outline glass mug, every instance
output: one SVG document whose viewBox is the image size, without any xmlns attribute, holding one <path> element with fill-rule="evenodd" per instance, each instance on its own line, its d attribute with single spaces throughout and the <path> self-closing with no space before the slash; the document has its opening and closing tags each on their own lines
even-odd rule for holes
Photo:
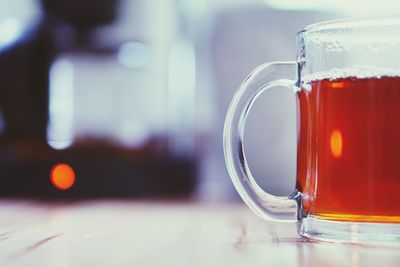
<svg viewBox="0 0 400 267">
<path fill-rule="evenodd" d="M 297 34 L 297 62 L 277 62 L 264 64 L 255 69 L 240 87 L 233 98 L 226 117 L 224 132 L 224 150 L 227 167 L 232 180 L 241 197 L 253 211 L 264 219 L 283 221 L 297 221 L 299 235 L 318 240 L 349 243 L 400 244 L 400 19 L 387 19 L 383 20 L 325 22 L 303 28 Z M 293 88 L 297 101 L 297 173 L 296 188 L 292 194 L 285 197 L 272 195 L 264 191 L 255 181 L 247 164 L 243 146 L 243 135 L 246 118 L 254 100 L 263 92 L 275 87 Z"/>
</svg>

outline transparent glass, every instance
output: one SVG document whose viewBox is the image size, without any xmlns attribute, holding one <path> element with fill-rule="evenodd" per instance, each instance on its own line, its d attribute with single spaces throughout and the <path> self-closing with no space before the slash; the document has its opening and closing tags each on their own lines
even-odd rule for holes
<svg viewBox="0 0 400 267">
<path fill-rule="evenodd" d="M 298 53 L 297 62 L 277 62 L 264 64 L 256 69 L 242 84 L 235 95 L 227 114 L 224 132 L 224 152 L 229 173 L 238 192 L 252 210 L 266 220 L 297 221 L 299 234 L 305 237 L 326 241 L 355 243 L 400 245 L 400 125 L 398 121 L 400 117 L 400 19 L 328 22 L 312 25 L 301 29 L 297 35 Z M 277 86 L 292 89 L 297 99 L 297 119 L 298 138 L 296 187 L 291 195 L 284 197 L 271 195 L 259 187 L 248 166 L 243 148 L 243 132 L 247 115 L 255 99 L 263 92 Z"/>
</svg>

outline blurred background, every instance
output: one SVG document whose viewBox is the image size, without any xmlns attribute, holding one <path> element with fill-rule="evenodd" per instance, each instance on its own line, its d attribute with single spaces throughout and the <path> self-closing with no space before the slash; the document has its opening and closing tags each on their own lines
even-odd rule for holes
<svg viewBox="0 0 400 267">
<path fill-rule="evenodd" d="M 234 92 L 252 69 L 265 62 L 279 60 L 294 60 L 296 55 L 296 33 L 299 28 L 315 22 L 334 19 L 398 16 L 400 7 L 396 0 L 382 0 L 369 3 L 359 0 L 334 1 L 312 0 L 115 0 L 0 0 L 0 197 L 30 197 L 55 199 L 105 197 L 186 197 L 204 200 L 231 200 L 237 197 L 226 170 L 223 157 L 222 132 L 225 115 Z M 247 122 L 245 136 L 245 146 L 250 166 L 262 187 L 275 194 L 284 195 L 292 192 L 295 182 L 296 154 L 296 102 L 292 92 L 278 88 L 261 96 L 254 106 Z"/>
</svg>

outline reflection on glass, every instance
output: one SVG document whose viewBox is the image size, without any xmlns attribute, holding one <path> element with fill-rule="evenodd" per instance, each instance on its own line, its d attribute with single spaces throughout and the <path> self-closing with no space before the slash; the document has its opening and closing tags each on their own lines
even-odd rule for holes
<svg viewBox="0 0 400 267">
<path fill-rule="evenodd" d="M 342 135 L 341 131 L 339 130 L 334 130 L 331 135 L 330 140 L 330 145 L 331 151 L 333 156 L 337 158 L 341 157 L 342 153 L 343 146 Z"/>
</svg>

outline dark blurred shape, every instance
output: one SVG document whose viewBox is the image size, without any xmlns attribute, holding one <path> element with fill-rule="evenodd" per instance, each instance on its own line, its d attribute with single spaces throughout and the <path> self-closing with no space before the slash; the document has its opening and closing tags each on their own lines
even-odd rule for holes
<svg viewBox="0 0 400 267">
<path fill-rule="evenodd" d="M 82 30 L 86 29 L 89 30 L 100 25 L 111 23 L 117 16 L 118 4 L 119 0 L 83 0 L 85 1 L 77 0 L 41 0 L 43 5 L 43 10 L 47 17 L 53 19 L 61 21 L 70 25 L 77 29 Z"/>
<path fill-rule="evenodd" d="M 0 54 L 0 105 L 5 125 L 4 132 L 2 138 L 6 140 L 29 140 L 43 142 L 45 141 L 46 131 L 48 116 L 48 88 L 49 80 L 48 75 L 51 64 L 56 52 L 56 48 L 53 41 L 52 30 L 50 26 L 45 21 L 29 30 L 23 37 L 10 46 L 5 48 Z"/>
<path fill-rule="evenodd" d="M 42 0 L 44 16 L 39 23 L 31 27 L 24 35 L 9 46 L 0 51 L 0 109 L 5 126 L 0 137 L 0 177 L 2 184 L 0 188 L 0 196 L 12 196 L 50 198 L 124 197 L 167 196 L 187 195 L 193 191 L 195 183 L 194 155 L 179 155 L 172 153 L 168 148 L 167 132 L 164 136 L 155 135 L 138 147 L 133 148 L 124 146 L 109 140 L 92 138 L 75 140 L 70 147 L 60 150 L 54 149 L 47 144 L 47 132 L 49 120 L 49 78 L 50 68 L 59 54 L 69 50 L 81 53 L 115 53 L 117 48 L 104 47 L 92 40 L 92 32 L 96 27 L 113 22 L 117 16 L 118 0 Z M 61 162 L 73 166 L 76 178 L 75 183 L 69 190 L 59 191 L 52 183 L 50 176 L 53 166 Z M 96 101 L 95 94 L 92 101 Z"/>
<path fill-rule="evenodd" d="M 0 104 L 6 126 L 4 137 L 8 139 L 33 139 L 37 141 L 45 141 L 48 118 L 48 109 L 49 73 L 50 67 L 57 53 L 71 42 L 76 43 L 66 49 L 73 49 L 81 39 L 86 40 L 90 35 L 90 30 L 98 26 L 112 22 L 117 16 L 118 0 L 87 0 L 83 1 L 73 0 L 42 0 L 44 17 L 39 23 L 28 30 L 22 38 L 0 54 L 0 80 L 2 87 L 0 91 Z M 63 38 L 67 26 L 72 27 L 73 34 Z M 64 38 L 61 44 L 56 39 Z"/>
</svg>

